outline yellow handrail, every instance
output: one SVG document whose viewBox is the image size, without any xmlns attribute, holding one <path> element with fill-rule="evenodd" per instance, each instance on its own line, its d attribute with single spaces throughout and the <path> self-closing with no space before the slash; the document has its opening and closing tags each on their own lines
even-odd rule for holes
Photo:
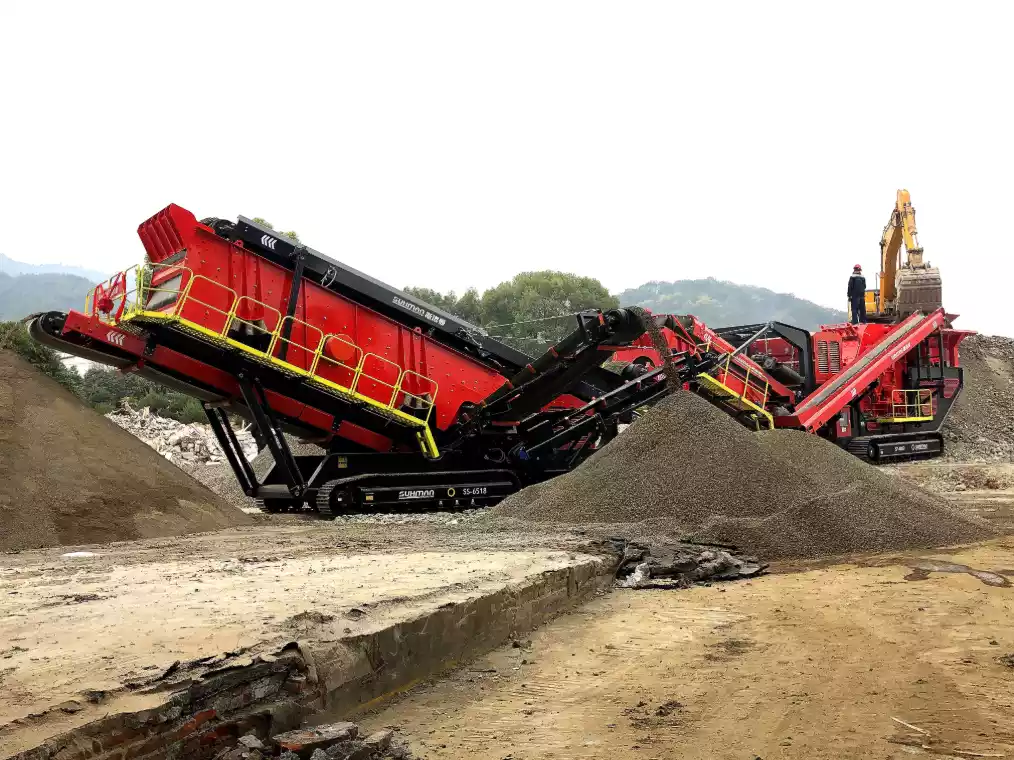
<svg viewBox="0 0 1014 760">
<path fill-rule="evenodd" d="M 892 392 L 891 407 L 891 417 L 896 419 L 933 418 L 933 389 L 896 389 Z"/>
<path fill-rule="evenodd" d="M 392 409 L 400 387 L 402 377 L 405 371 L 398 364 L 375 353 L 367 353 L 362 356 L 351 391 L 356 394 L 360 379 L 364 377 L 376 383 L 385 387 L 391 388 L 392 394 L 386 405 L 387 408 Z M 392 384 L 372 375 L 366 374 L 365 370 L 366 360 L 370 358 L 374 358 L 387 365 L 394 367 L 398 372 L 395 383 Z"/>
<path fill-rule="evenodd" d="M 222 330 L 211 330 L 205 325 L 199 325 L 220 337 L 224 337 L 228 331 L 235 313 L 240 297 L 235 290 L 202 275 L 194 275 L 189 280 L 180 297 L 177 301 L 172 312 L 173 315 L 179 317 L 186 302 L 195 303 L 209 310 L 214 311 L 226 317 Z M 192 295 L 193 285 L 199 281 L 205 281 L 218 288 L 227 291 L 232 297 L 229 308 L 223 309 L 212 305 L 197 298 Z"/>
<path fill-rule="evenodd" d="M 324 339 L 323 331 L 311 324 L 291 316 L 286 316 L 281 319 L 278 332 L 272 339 L 267 351 L 268 355 L 275 356 L 275 351 L 279 343 L 284 343 L 289 346 L 293 346 L 312 355 L 313 359 L 308 369 L 311 374 L 319 358 L 319 350 L 322 346 Z M 303 327 L 304 331 L 309 330 L 316 332 L 319 336 L 316 343 L 312 348 L 291 338 L 281 337 L 287 322 L 293 326 L 299 325 Z M 289 358 L 288 350 L 285 357 Z M 290 329 L 289 336 L 293 335 Z"/>
<path fill-rule="evenodd" d="M 426 415 L 423 419 L 428 423 L 430 416 L 432 412 L 439 389 L 439 387 L 436 381 L 417 372 L 410 370 L 403 370 L 399 379 L 392 405 L 396 399 L 399 392 L 423 404 L 427 409 Z M 422 396 L 405 391 L 403 387 L 404 379 L 408 376 L 413 376 L 431 384 L 433 387 L 433 392 L 428 399 Z"/>
<path fill-rule="evenodd" d="M 244 295 L 238 297 L 234 302 L 229 314 L 229 318 L 221 334 L 224 338 L 231 329 L 234 322 L 238 322 L 264 334 L 270 336 L 269 346 L 273 347 L 280 332 L 282 321 L 282 314 L 279 310 L 249 296 Z M 275 318 L 275 325 L 272 331 L 251 321 L 238 316 L 239 306 L 244 303 L 248 303 L 274 314 Z"/>
<path fill-rule="evenodd" d="M 209 340 L 224 340 L 227 344 L 291 372 L 298 373 L 355 401 L 384 411 L 403 423 L 418 427 L 419 442 L 427 456 L 439 456 L 429 425 L 439 390 L 438 382 L 416 371 L 403 369 L 397 362 L 375 353 L 369 353 L 346 337 L 324 333 L 319 327 L 291 316 L 283 317 L 280 310 L 252 297 L 239 294 L 236 290 L 178 264 L 169 265 L 151 264 L 126 270 L 113 278 L 123 277 L 125 302 L 121 320 L 140 318 L 179 324 Z M 269 337 L 266 351 L 231 337 L 230 332 L 238 323 Z M 223 307 L 213 305 L 195 295 L 198 281 L 225 292 L 227 304 Z M 287 351 L 285 360 L 275 355 L 283 342 L 310 355 L 307 368 L 296 367 Z M 328 364 L 352 373 L 350 385 L 332 381 L 320 374 Z M 362 393 L 364 379 L 391 390 L 391 396 L 377 399 Z M 147 309 L 153 294 L 159 292 L 177 294 L 170 310 L 168 298 L 163 308 Z M 166 278 L 158 285 L 154 284 L 159 269 L 180 270 L 178 287 L 165 287 L 176 277 Z M 329 346 L 343 345 L 342 355 L 347 355 L 353 364 L 327 355 Z M 244 306 L 258 310 L 264 319 L 253 320 L 239 316 Z M 282 337 L 283 326 L 303 328 L 302 337 Z M 416 410 L 426 409 L 424 417 L 399 408 L 401 399 Z M 184 313 L 190 303 L 204 308 L 204 315 Z M 221 316 L 223 324 L 207 324 L 209 311 Z M 94 304 L 94 289 L 86 299 L 86 310 Z M 382 366 L 389 368 L 393 381 L 384 380 Z M 136 278 L 134 283 L 129 283 L 128 274 L 131 270 Z M 316 338 L 307 338 L 315 332 Z"/>
<path fill-rule="evenodd" d="M 310 375 L 323 382 L 334 385 L 340 389 L 351 392 L 356 384 L 359 370 L 361 366 L 362 358 L 365 352 L 357 345 L 335 334 L 326 334 L 323 339 L 315 354 L 315 359 L 310 370 Z M 322 360 L 327 363 L 351 371 L 353 375 L 353 382 L 348 386 L 343 386 L 319 376 L 320 363 Z M 354 365 L 324 355 L 331 341 L 335 341 L 352 349 L 355 360 Z"/>
</svg>

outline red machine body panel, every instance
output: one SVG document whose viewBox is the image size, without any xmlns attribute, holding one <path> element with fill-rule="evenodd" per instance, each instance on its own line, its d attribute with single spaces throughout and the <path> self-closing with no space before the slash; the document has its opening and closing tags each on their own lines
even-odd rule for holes
<svg viewBox="0 0 1014 760">
<path fill-rule="evenodd" d="M 775 418 L 779 427 L 797 427 L 813 431 L 830 421 L 846 406 L 866 391 L 876 380 L 877 388 L 862 402 L 871 410 L 880 405 L 896 403 L 892 399 L 893 393 L 905 387 L 903 375 L 911 355 L 931 335 L 939 331 L 943 354 L 930 342 L 927 365 L 939 367 L 949 359 L 957 366 L 957 345 L 969 332 L 959 331 L 945 338 L 947 319 L 942 308 L 928 315 L 913 314 L 900 323 L 891 325 L 878 324 L 844 325 L 831 329 L 824 327 L 813 336 L 817 350 L 816 377 L 821 378 L 821 350 L 827 358 L 827 369 L 821 386 L 797 405 L 793 414 Z M 831 372 L 834 350 L 840 351 L 840 366 L 837 372 Z"/>
<path fill-rule="evenodd" d="M 198 385 L 226 398 L 240 396 L 240 390 L 233 376 L 213 366 L 164 346 L 156 346 L 153 351 L 147 351 L 145 342 L 134 334 L 106 324 L 92 316 L 75 311 L 69 311 L 64 331 L 89 337 L 93 341 L 104 344 L 132 355 L 135 360 L 126 364 L 122 371 L 133 371 L 150 364 L 153 368 L 168 368 L 183 376 L 193 379 Z M 335 419 L 333 415 L 278 393 L 267 391 L 269 403 L 278 413 L 319 431 L 322 440 L 328 439 L 332 434 Z M 344 421 L 340 421 L 337 435 L 377 450 L 391 449 L 391 440 Z"/>
<path fill-rule="evenodd" d="M 315 283 L 304 281 L 299 291 L 287 361 L 305 369 L 313 359 L 308 346 L 314 346 L 320 334 L 338 336 L 328 342 L 326 353 L 345 361 L 351 344 L 373 356 L 369 374 L 377 380 L 365 380 L 359 387 L 360 393 L 379 399 L 391 394 L 390 384 L 401 368 L 419 374 L 406 376 L 403 389 L 414 394 L 432 393 L 434 388 L 427 378 L 437 384 L 434 419 L 437 428 L 445 429 L 455 421 L 461 403 L 480 401 L 506 382 L 503 375 L 410 328 Z M 140 225 L 138 232 L 152 264 L 172 263 L 163 273 L 154 275 L 169 280 L 174 276 L 173 264 L 190 269 L 197 281 L 179 316 L 214 328 L 217 320 L 225 321 L 230 302 L 229 289 L 242 296 L 237 316 L 248 322 L 263 321 L 267 330 L 273 329 L 286 312 L 293 273 L 221 237 L 186 210 L 174 204 Z M 321 375 L 339 381 L 345 368 L 324 364 Z"/>
</svg>

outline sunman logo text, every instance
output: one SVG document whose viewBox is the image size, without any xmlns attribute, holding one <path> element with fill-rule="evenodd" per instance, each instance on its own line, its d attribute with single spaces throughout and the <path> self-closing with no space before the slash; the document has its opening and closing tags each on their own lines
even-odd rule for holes
<svg viewBox="0 0 1014 760">
<path fill-rule="evenodd" d="M 910 351 L 912 346 L 911 342 L 909 341 L 902 346 L 891 354 L 891 360 L 895 361 Z"/>
<path fill-rule="evenodd" d="M 398 500 L 418 499 L 433 498 L 435 495 L 435 489 L 426 489 L 424 490 L 409 490 L 399 491 L 398 496 Z"/>
<path fill-rule="evenodd" d="M 395 296 L 392 300 L 394 304 L 438 325 L 442 326 L 446 325 L 446 319 L 432 313 L 426 309 L 399 297 Z"/>
</svg>

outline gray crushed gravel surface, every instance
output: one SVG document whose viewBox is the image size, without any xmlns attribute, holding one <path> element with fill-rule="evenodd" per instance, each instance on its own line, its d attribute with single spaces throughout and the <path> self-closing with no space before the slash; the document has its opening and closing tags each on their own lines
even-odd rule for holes
<svg viewBox="0 0 1014 760">
<path fill-rule="evenodd" d="M 960 361 L 964 369 L 965 385 L 943 427 L 945 438 L 945 459 L 950 461 L 1014 462 L 1014 383 L 1014 339 L 998 336 L 975 335 L 965 339 L 959 346 Z"/>
<path fill-rule="evenodd" d="M 828 556 L 869 551 L 926 548 L 970 542 L 996 535 L 986 523 L 963 514 L 911 484 L 881 472 L 818 437 L 795 431 L 751 432 L 697 396 L 680 391 L 661 403 L 574 471 L 510 497 L 489 512 L 490 523 L 580 527 L 591 534 L 620 535 L 639 540 L 663 537 L 731 544 L 769 560 Z"/>
</svg>

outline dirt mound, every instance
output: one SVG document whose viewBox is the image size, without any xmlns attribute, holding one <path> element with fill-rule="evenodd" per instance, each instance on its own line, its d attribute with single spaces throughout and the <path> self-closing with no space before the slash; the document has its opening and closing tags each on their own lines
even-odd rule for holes
<svg viewBox="0 0 1014 760">
<path fill-rule="evenodd" d="M 8 351 L 0 351 L 0 551 L 178 535 L 215 529 L 252 522 L 243 513 L 223 501 L 137 439 L 83 405 L 76 397 Z"/>
<path fill-rule="evenodd" d="M 945 441 L 945 458 L 952 461 L 1014 461 L 1014 394 L 1014 339 L 1004 337 L 979 335 L 967 338 L 960 345 L 961 364 L 965 369 L 965 386 L 944 425 Z"/>
<path fill-rule="evenodd" d="M 514 518 L 530 522 L 593 526 L 594 532 L 611 532 L 645 540 L 656 536 L 733 544 L 768 559 L 825 556 L 861 551 L 935 547 L 982 539 L 995 534 L 986 524 L 962 515 L 918 488 L 877 470 L 822 439 L 796 431 L 752 433 L 694 394 L 678 393 L 663 402 L 573 472 L 510 497 L 491 511 L 494 518 Z"/>
</svg>

